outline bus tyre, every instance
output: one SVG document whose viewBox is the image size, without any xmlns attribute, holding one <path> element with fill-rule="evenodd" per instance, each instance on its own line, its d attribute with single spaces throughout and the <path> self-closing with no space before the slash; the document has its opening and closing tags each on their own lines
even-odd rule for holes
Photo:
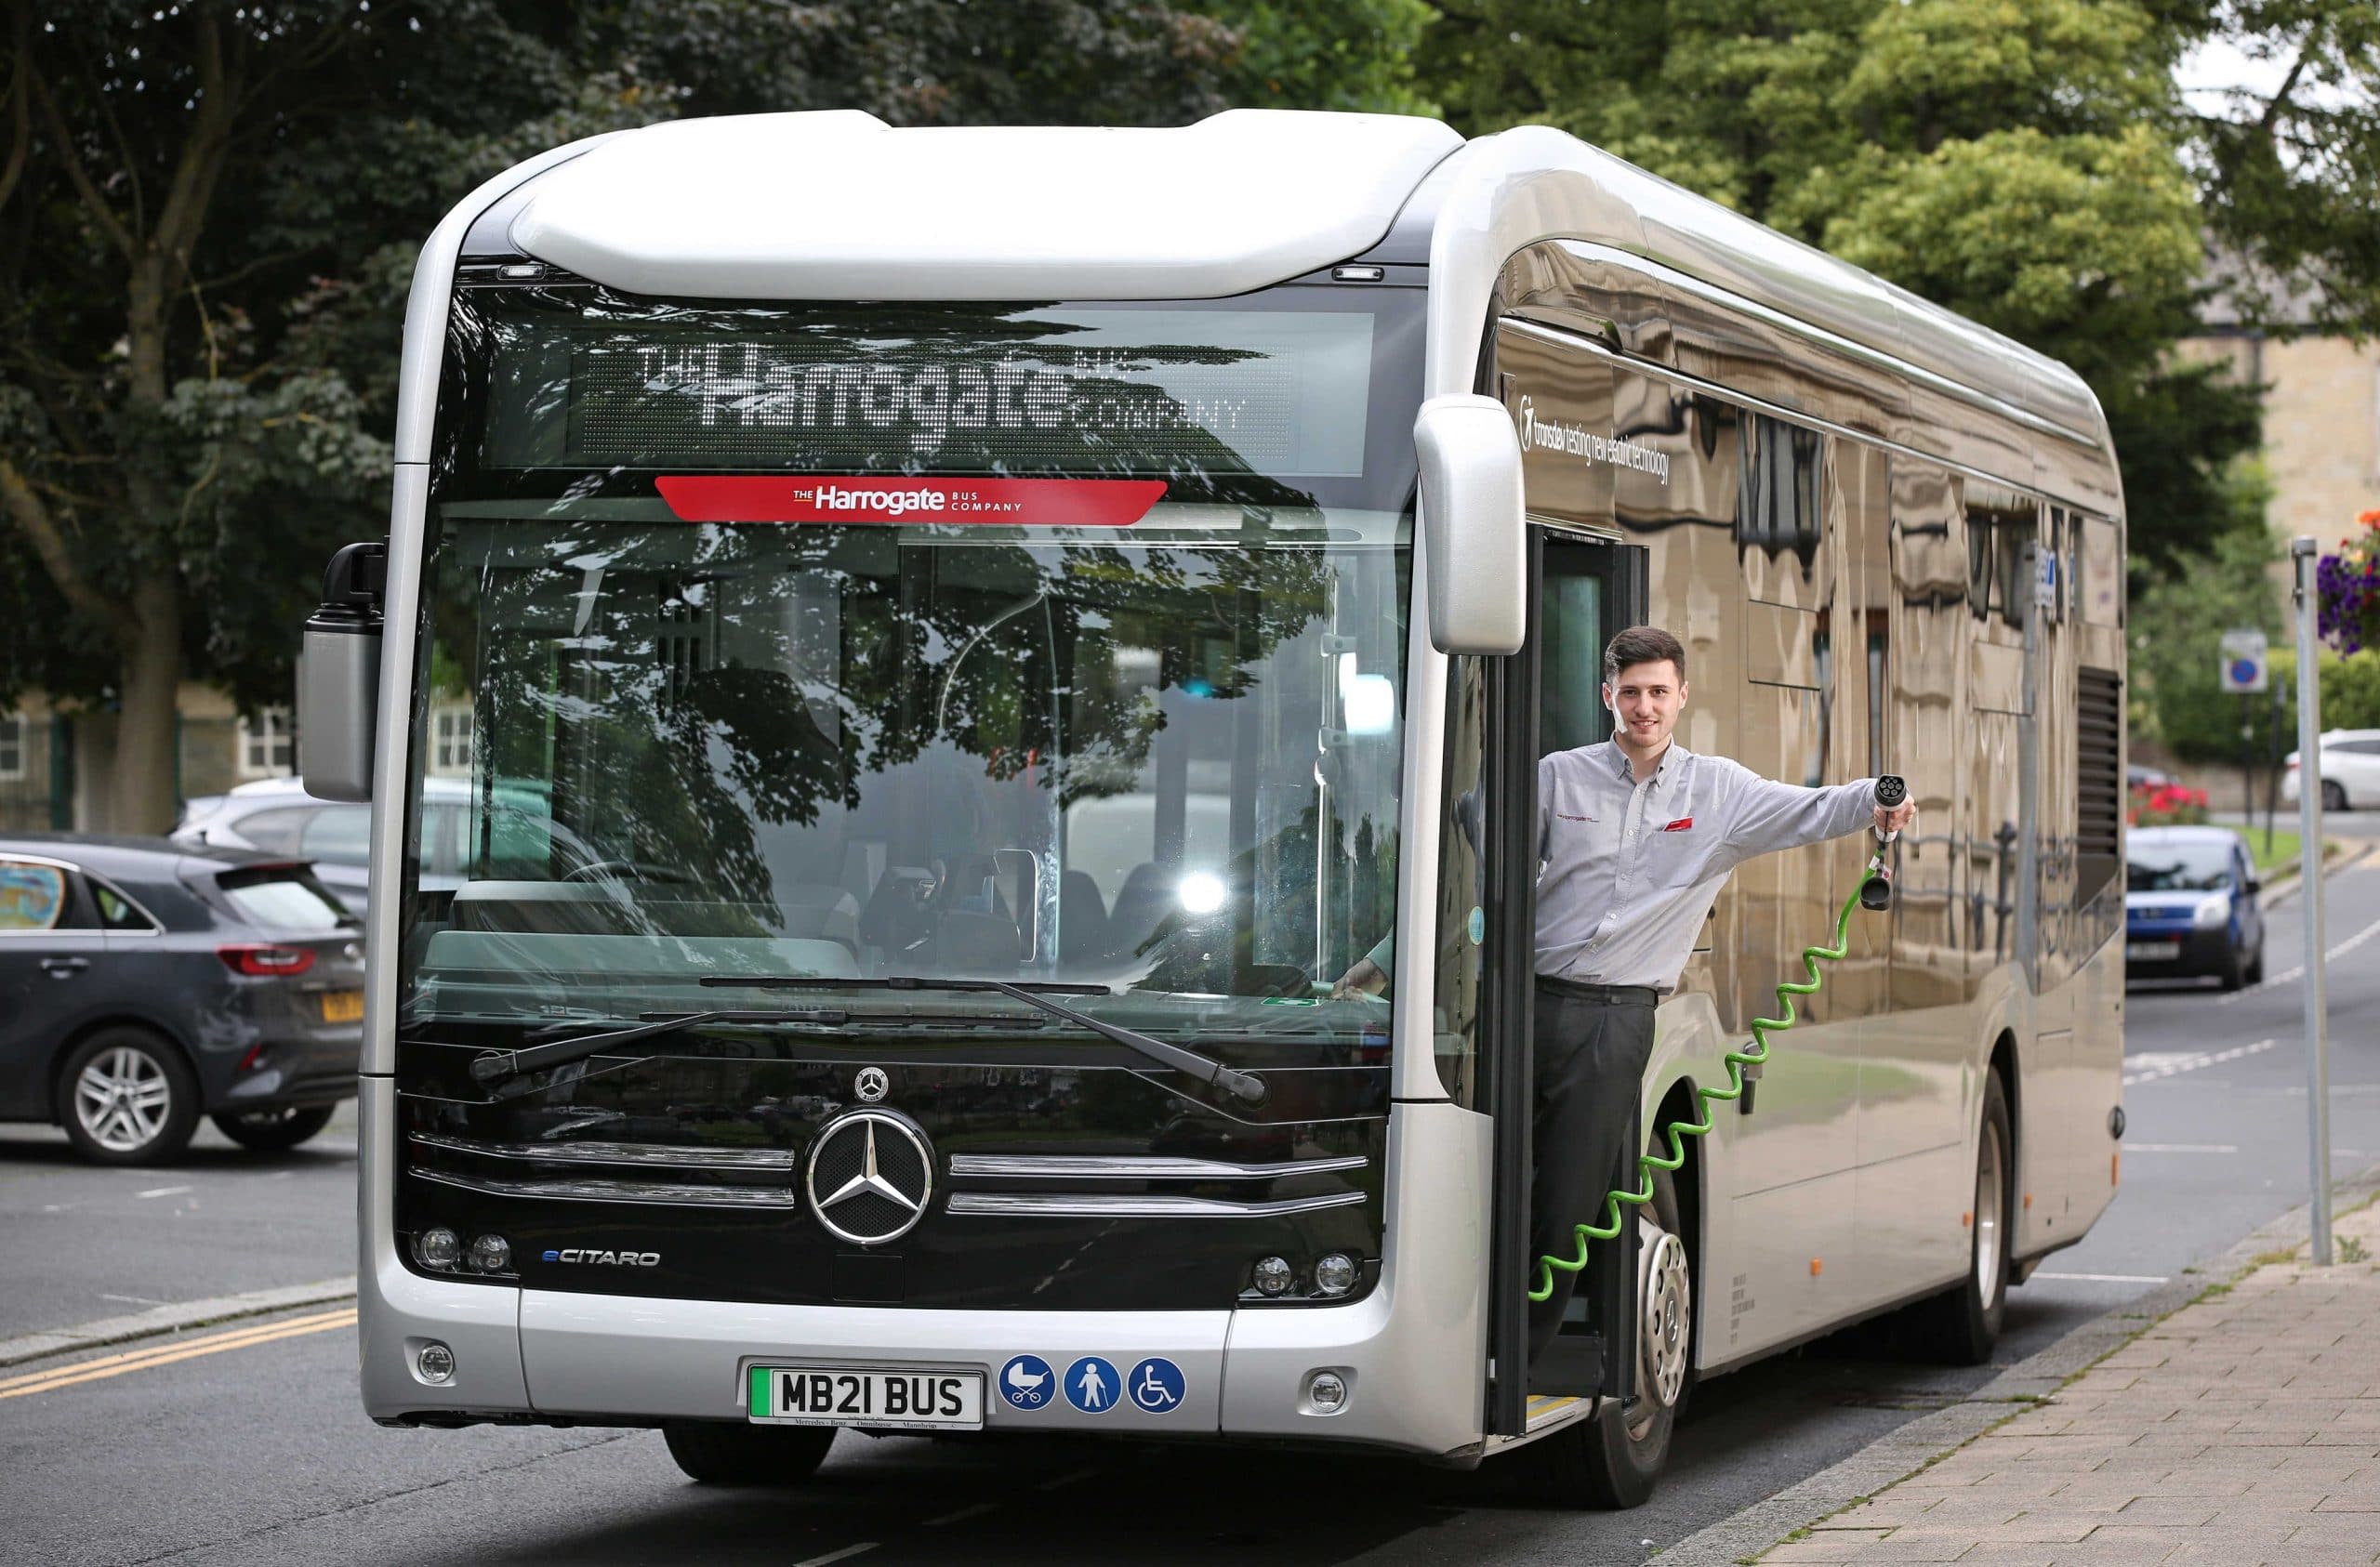
<svg viewBox="0 0 2380 1567">
<path fill-rule="evenodd" d="M 750 1487 L 794 1484 L 808 1479 L 819 1468 L 835 1438 L 836 1428 L 758 1425 L 707 1421 L 673 1421 L 664 1424 L 664 1440 L 674 1461 L 690 1479 L 707 1484 Z"/>
<path fill-rule="evenodd" d="M 2011 1277 L 2009 1220 L 2013 1210 L 2014 1165 L 2011 1120 L 2001 1078 L 1995 1071 L 1987 1074 L 1970 1227 L 1970 1264 L 1965 1281 L 1917 1308 L 1918 1347 L 1926 1357 L 1955 1364 L 1981 1364 L 1988 1361 L 2001 1333 L 2008 1282 Z"/>
<path fill-rule="evenodd" d="M 1644 1504 L 1654 1492 L 1690 1381 L 1693 1332 L 1692 1262 L 1685 1241 L 1674 1176 L 1669 1171 L 1653 1171 L 1653 1202 L 1637 1209 L 1640 1237 L 1635 1391 L 1628 1400 L 1602 1399 L 1595 1416 L 1531 1443 L 1538 1492 L 1554 1505 L 1628 1509 Z"/>
</svg>

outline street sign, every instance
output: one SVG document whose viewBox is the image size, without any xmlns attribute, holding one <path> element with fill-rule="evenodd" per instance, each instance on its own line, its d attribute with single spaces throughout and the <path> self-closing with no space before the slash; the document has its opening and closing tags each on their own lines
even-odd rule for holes
<svg viewBox="0 0 2380 1567">
<path fill-rule="evenodd" d="M 2268 672 L 2267 638 L 2261 630 L 2237 629 L 2226 632 L 2220 639 L 2222 689 L 2228 692 L 2260 694 L 2268 690 Z"/>
</svg>

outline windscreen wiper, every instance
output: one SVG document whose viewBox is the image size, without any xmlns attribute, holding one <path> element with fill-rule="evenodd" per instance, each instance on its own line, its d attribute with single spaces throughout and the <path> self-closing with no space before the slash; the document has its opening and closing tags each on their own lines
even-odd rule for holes
<svg viewBox="0 0 2380 1567">
<path fill-rule="evenodd" d="M 845 1010 L 824 1008 L 770 1010 L 723 1009 L 662 1017 L 635 1026 L 566 1037 L 514 1050 L 493 1050 L 472 1059 L 469 1068 L 473 1079 L 488 1086 L 492 1099 L 506 1100 L 538 1091 L 537 1086 L 521 1079 L 532 1073 L 588 1059 L 612 1047 L 712 1023 L 806 1023 L 839 1026 L 849 1019 Z"/>
<path fill-rule="evenodd" d="M 1252 1104 L 1262 1103 L 1269 1092 L 1263 1081 L 1197 1051 L 1101 1020 L 1051 999 L 1051 994 L 1113 995 L 1108 986 L 1091 983 L 1038 982 L 1028 986 L 989 979 L 929 979 L 901 976 L 868 979 L 830 979 L 803 976 L 769 977 L 707 976 L 697 981 L 707 987 L 786 989 L 867 989 L 989 993 L 1001 994 L 1076 1024 Z"/>
</svg>

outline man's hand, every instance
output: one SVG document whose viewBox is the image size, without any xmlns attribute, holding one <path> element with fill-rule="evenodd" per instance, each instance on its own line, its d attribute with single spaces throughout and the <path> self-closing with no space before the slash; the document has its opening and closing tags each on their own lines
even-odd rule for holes
<svg viewBox="0 0 2380 1567">
<path fill-rule="evenodd" d="M 1900 805 L 1889 809 L 1879 807 L 1873 812 L 1875 828 L 1879 835 L 1887 836 L 1902 831 L 1913 821 L 1916 814 L 1916 806 L 1913 799 L 1904 799 Z"/>
<path fill-rule="evenodd" d="M 1377 996 L 1384 990 L 1388 982 L 1388 976 L 1367 956 L 1359 960 L 1335 982 L 1332 992 L 1332 1000 L 1348 1000 Z"/>
</svg>

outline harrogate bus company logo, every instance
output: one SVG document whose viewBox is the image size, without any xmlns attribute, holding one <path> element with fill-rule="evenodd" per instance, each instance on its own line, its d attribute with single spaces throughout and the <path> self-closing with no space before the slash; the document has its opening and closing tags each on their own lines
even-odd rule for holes
<svg viewBox="0 0 2380 1567">
<path fill-rule="evenodd" d="M 1016 501 L 998 499 L 972 487 L 883 483 L 853 483 L 826 481 L 812 485 L 796 484 L 790 495 L 795 502 L 812 507 L 820 520 L 853 520 L 907 518 L 929 520 L 941 516 L 963 515 L 971 517 L 1022 512 L 1024 507 Z"/>
</svg>

